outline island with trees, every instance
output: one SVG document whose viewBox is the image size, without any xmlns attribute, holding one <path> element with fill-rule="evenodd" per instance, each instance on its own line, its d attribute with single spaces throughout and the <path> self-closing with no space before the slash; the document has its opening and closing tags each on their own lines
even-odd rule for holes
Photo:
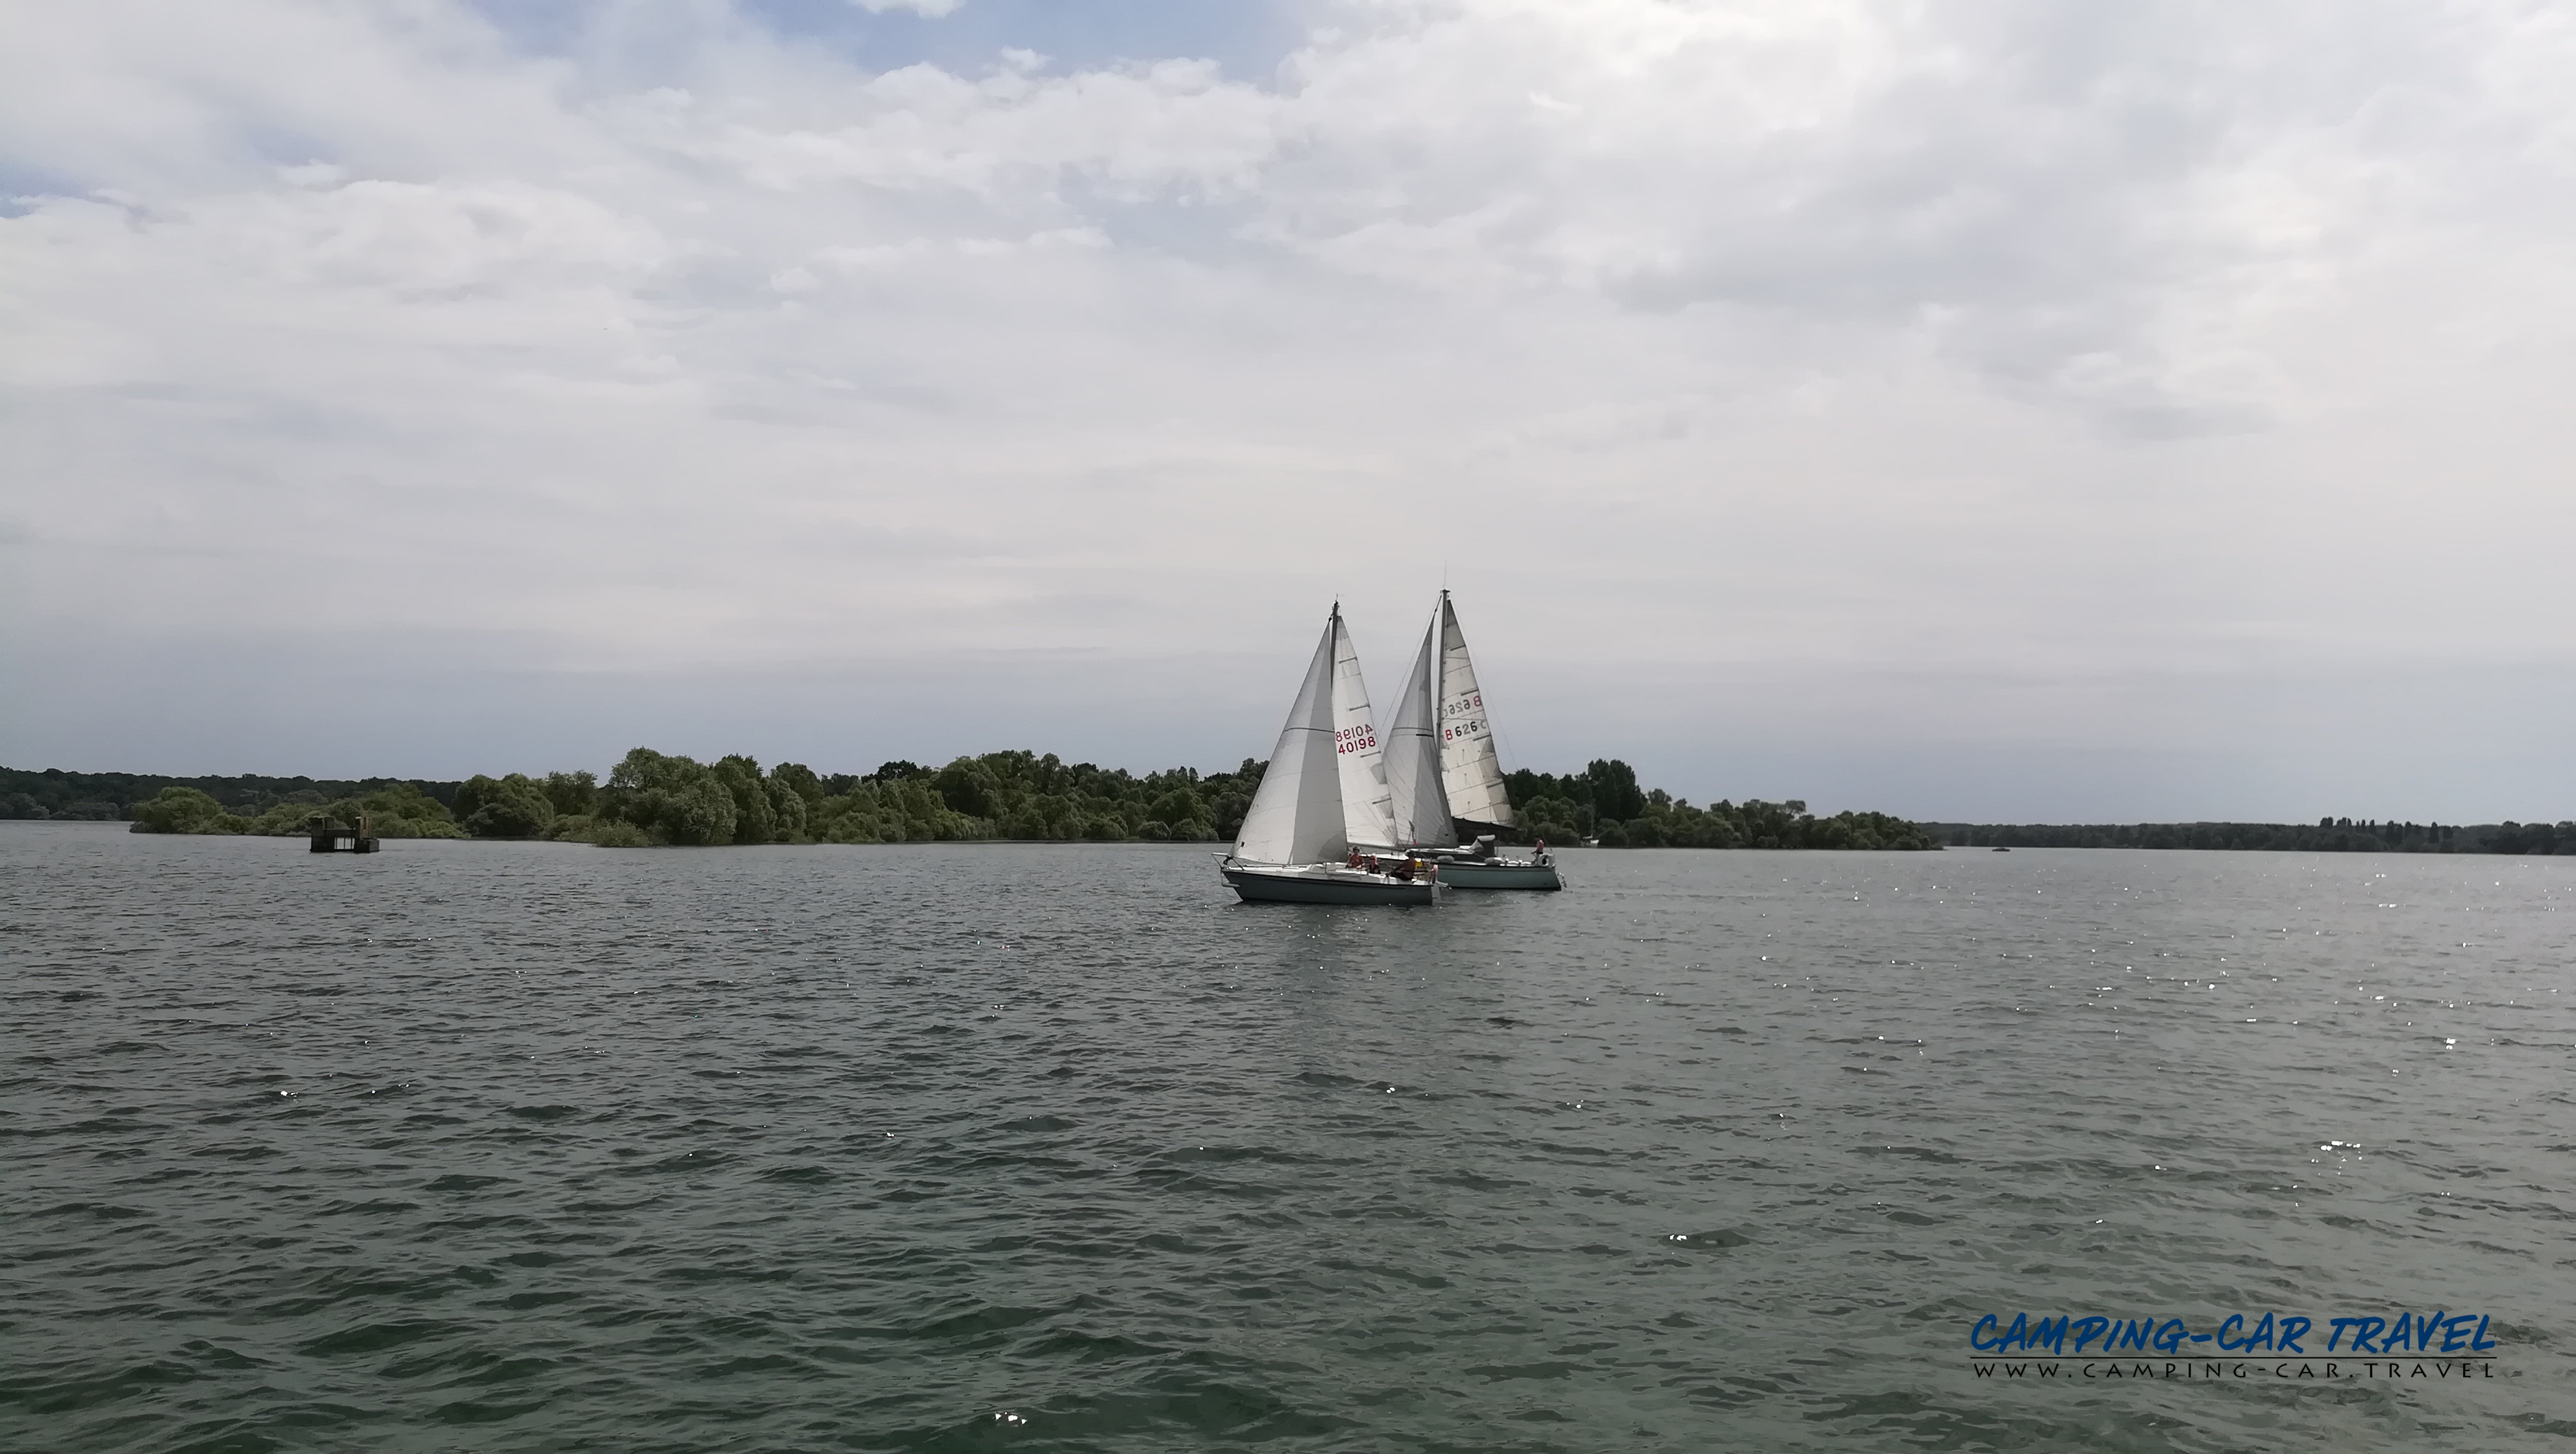
<svg viewBox="0 0 2576 1454">
<path fill-rule="evenodd" d="M 795 762 L 767 768 L 739 754 L 707 762 L 635 748 L 602 780 L 587 770 L 453 780 L 187 777 L 0 769 L 0 819 L 126 820 L 140 833 L 301 835 L 314 814 L 346 825 L 363 813 L 377 836 L 564 840 L 627 846 L 1011 840 L 1225 842 L 1234 837 L 1266 765 L 1253 760 L 1221 773 L 1182 768 L 1139 774 L 1019 750 L 958 758 L 938 769 L 900 760 L 860 775 L 822 774 Z M 1506 778 L 1523 824 L 1518 837 L 1564 846 L 1923 850 L 1944 847 L 2101 848 L 2576 855 L 2576 821 L 2458 825 L 2328 817 L 2311 824 L 2217 822 L 2108 825 L 1917 823 L 1869 811 L 1813 815 L 1802 801 L 1720 801 L 1702 806 L 1641 785 L 1629 764 L 1611 758 L 1564 775 L 1522 770 Z"/>
<path fill-rule="evenodd" d="M 1266 765 L 1249 759 L 1230 771 L 1165 770 L 1142 775 L 1020 750 L 957 758 L 939 769 L 897 760 L 864 775 L 822 774 L 795 762 L 769 768 L 738 754 L 706 762 L 638 747 L 601 780 L 588 770 L 472 777 L 459 782 L 387 779 L 193 778 L 0 770 L 0 817 L 127 819 L 143 833 L 297 835 L 317 816 L 347 824 L 363 813 L 376 836 L 548 839 L 626 846 L 1005 840 L 1223 842 L 1237 831 Z M 1515 773 L 1509 781 L 1528 837 L 1561 845 L 1592 842 L 1609 847 L 1931 849 L 1940 844 L 1918 825 L 1879 813 L 1812 814 L 1801 801 L 1694 804 L 1639 785 L 1634 769 L 1619 760 L 1595 760 L 1578 774 Z"/>
</svg>

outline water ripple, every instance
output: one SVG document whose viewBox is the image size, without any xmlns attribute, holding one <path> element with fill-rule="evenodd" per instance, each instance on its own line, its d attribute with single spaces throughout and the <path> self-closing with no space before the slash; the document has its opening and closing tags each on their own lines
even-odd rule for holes
<svg viewBox="0 0 2576 1454">
<path fill-rule="evenodd" d="M 2 1445 L 11 1449 L 1356 1450 L 2550 1448 L 2576 1428 L 2569 1065 L 2576 863 L 2474 859 L 2021 851 L 2009 856 L 1575 852 L 1563 896 L 1464 895 L 1426 914 L 1234 906 L 1195 851 L 1124 844 L 652 852 L 406 840 L 371 858 L 311 858 L 294 841 L 136 838 L 105 824 L 0 824 L 0 918 L 9 990 L 0 1042 Z M 2513 1357 L 2489 1384 L 2003 1386 L 1971 1379 L 1959 1351 L 1980 1312 L 2071 1308 L 2187 1315 L 2421 1307 L 2490 1309 Z"/>
</svg>

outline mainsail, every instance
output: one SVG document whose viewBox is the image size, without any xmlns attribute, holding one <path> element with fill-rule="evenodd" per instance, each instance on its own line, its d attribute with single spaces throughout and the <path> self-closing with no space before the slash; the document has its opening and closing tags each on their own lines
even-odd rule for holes
<svg viewBox="0 0 2576 1454">
<path fill-rule="evenodd" d="M 1441 657 L 1442 621 L 1436 612 L 1397 702 L 1386 748 L 1386 768 L 1394 843 L 1403 847 L 1447 847 L 1457 842 L 1443 781 L 1436 689 Z"/>
<path fill-rule="evenodd" d="M 1336 641 L 1332 691 L 1340 790 L 1348 844 L 1382 848 L 1395 846 L 1386 771 L 1357 654 L 1335 604 L 1330 626 Z"/>
<path fill-rule="evenodd" d="M 1284 865 L 1342 860 L 1349 850 L 1335 737 L 1336 652 L 1345 639 L 1337 609 L 1328 624 L 1238 835 L 1233 857 L 1247 862 Z"/>
<path fill-rule="evenodd" d="M 1441 739 L 1441 772 L 1451 814 L 1461 822 L 1508 828 L 1516 826 L 1473 665 L 1446 590 L 1442 591 L 1438 619 L 1441 647 L 1439 720 Z"/>
</svg>

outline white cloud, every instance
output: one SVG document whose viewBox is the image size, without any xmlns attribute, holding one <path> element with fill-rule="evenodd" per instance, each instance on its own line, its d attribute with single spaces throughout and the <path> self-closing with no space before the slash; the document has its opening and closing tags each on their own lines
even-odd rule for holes
<svg viewBox="0 0 2576 1454">
<path fill-rule="evenodd" d="M 1852 4 L 1353 0 L 1266 78 L 1183 57 L 1060 71 L 1032 52 L 871 72 L 711 6 L 637 39 L 613 11 L 564 55 L 532 56 L 458 6 L 341 10 L 250 0 L 221 16 L 104 2 L 27 12 L 0 63 L 0 212 L 0 433 L 19 625 L 99 643 L 467 634 L 518 667 L 881 673 L 980 652 L 1085 653 L 1103 666 L 1060 731 L 1211 762 L 1265 746 L 1278 660 L 1336 589 L 1385 621 L 1362 643 L 1387 657 L 1445 561 L 1509 677 L 1563 686 L 1520 698 L 1528 754 L 1663 753 L 1676 783 L 1705 796 L 1764 741 L 1876 723 L 1875 753 L 1971 730 L 1985 740 L 2161 745 L 2243 678 L 2450 666 L 2562 672 L 2576 652 L 2555 602 L 2576 298 L 2560 258 L 2576 158 L 2576 35 L 2546 6 L 2080 11 L 2034 3 L 1929 12 Z M 1187 712 L 1137 738 L 1118 705 L 1182 660 L 1242 717 L 1239 744 Z M 0 732 L 52 752 L 89 719 L 44 707 Z M 2244 717 L 2241 754 L 2290 750 Z M 1749 702 L 1747 682 L 1795 679 L 1784 701 Z"/>
<path fill-rule="evenodd" d="M 1205 61 L 1168 61 L 1135 70 L 1043 78 L 1011 65 L 972 79 L 922 64 L 860 80 L 793 126 L 782 126 L 755 106 L 662 96 L 620 118 L 635 141 L 714 165 L 755 186 L 786 191 L 839 183 L 911 191 L 960 191 L 998 204 L 1053 187 L 1069 172 L 1137 197 L 1170 185 L 1241 190 L 1272 146 L 1278 101 L 1245 85 L 1227 83 Z"/>
<path fill-rule="evenodd" d="M 857 6 L 873 14 L 881 14 L 894 11 L 910 11 L 932 19 L 942 18 L 955 12 L 963 6 L 964 0 L 852 0 Z"/>
</svg>

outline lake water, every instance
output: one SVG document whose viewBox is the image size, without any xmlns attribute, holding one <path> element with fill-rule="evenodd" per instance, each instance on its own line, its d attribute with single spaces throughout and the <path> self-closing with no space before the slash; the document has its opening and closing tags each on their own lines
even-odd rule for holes
<svg viewBox="0 0 2576 1454">
<path fill-rule="evenodd" d="M 2041 851 L 1868 854 L 1567 851 L 1567 893 L 1465 895 L 1426 911 L 1237 906 L 1199 849 L 1005 846 L 615 851 L 568 845 L 392 842 L 376 857 L 310 856 L 301 841 L 134 837 L 114 825 L 0 824 L 1 1448 L 35 1450 L 863 1450 L 2548 1449 L 2574 1448 L 2576 862 L 2495 858 Z M 1972 1372 L 1968 1336 L 1981 1313 L 2312 1319 L 2404 1309 L 2490 1315 L 2492 1378 L 2286 1378 L 2017 1381 Z"/>
</svg>

